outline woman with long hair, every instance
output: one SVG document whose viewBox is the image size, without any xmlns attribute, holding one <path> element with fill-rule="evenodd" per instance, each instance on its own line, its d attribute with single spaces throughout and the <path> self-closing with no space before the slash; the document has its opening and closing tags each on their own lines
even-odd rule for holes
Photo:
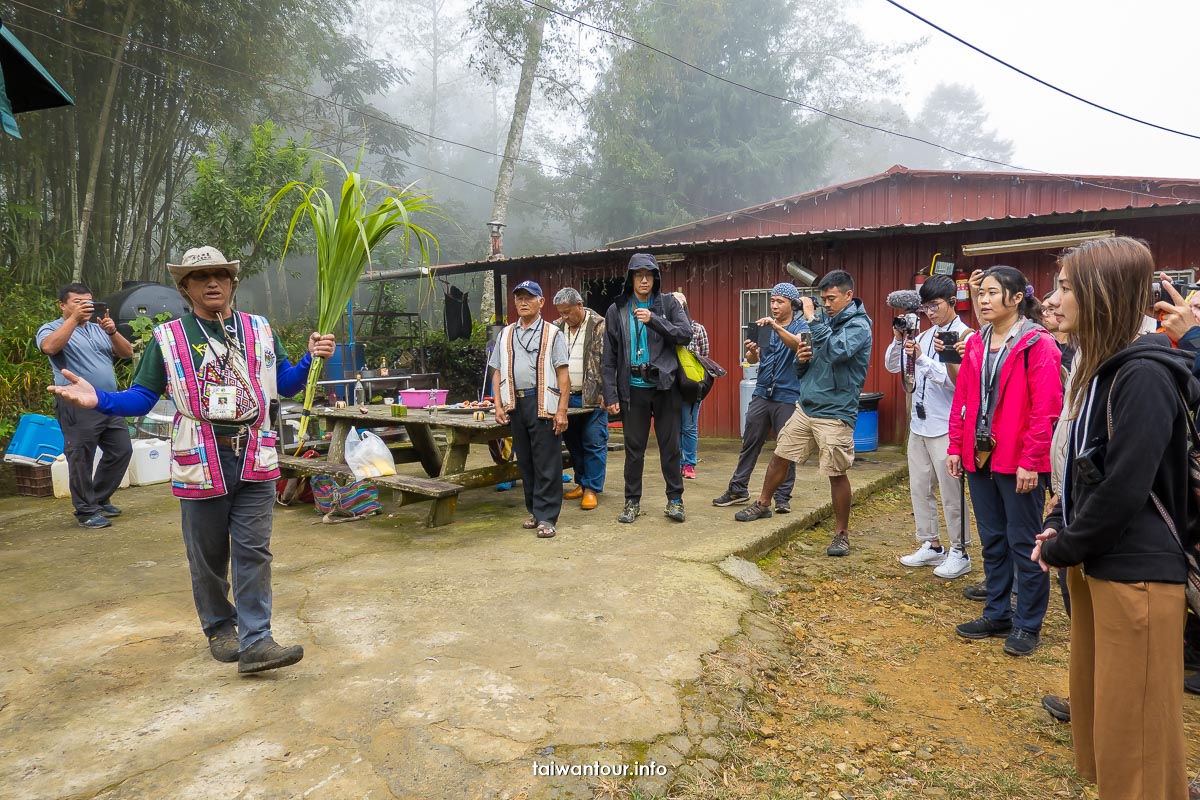
<svg viewBox="0 0 1200 800">
<path fill-rule="evenodd" d="M 1076 336 L 1080 351 L 1068 398 L 1071 420 L 1061 496 L 1046 520 L 1032 557 L 1042 568 L 1067 567 L 1072 606 L 1070 673 L 1071 720 L 1077 772 L 1097 785 L 1103 800 L 1185 800 L 1188 796 L 1185 741 L 1179 687 L 1183 679 L 1186 562 L 1176 532 L 1185 536 L 1189 486 L 1187 470 L 1189 435 L 1185 414 L 1200 398 L 1200 387 L 1191 376 L 1193 354 L 1172 349 L 1165 334 L 1137 335 L 1149 302 L 1154 265 L 1150 250 L 1139 240 L 1122 237 L 1087 242 L 1063 253 L 1057 295 L 1059 328 Z"/>
<path fill-rule="evenodd" d="M 947 469 L 957 479 L 965 470 L 982 547 L 987 597 L 982 616 L 955 628 L 959 636 L 972 639 L 1006 636 L 1004 651 L 1013 656 L 1029 656 L 1038 646 L 1049 595 L 1048 577 L 1028 558 L 1041 525 L 1045 495 L 1042 475 L 1049 472 L 1052 426 L 1061 409 L 1060 354 L 1056 342 L 1037 321 L 1040 307 L 1024 275 L 1010 266 L 997 266 L 984 271 L 976 301 L 983 328 L 967 341 L 951 409 Z M 1017 583 L 1017 607 L 1014 615 L 1009 600 L 1015 579 Z"/>
</svg>

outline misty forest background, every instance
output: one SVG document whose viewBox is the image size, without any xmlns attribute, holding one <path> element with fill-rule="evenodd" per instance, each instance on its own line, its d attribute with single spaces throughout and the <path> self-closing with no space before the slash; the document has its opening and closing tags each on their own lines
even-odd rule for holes
<svg viewBox="0 0 1200 800">
<path fill-rule="evenodd" d="M 315 315 L 314 281 L 302 234 L 282 270 L 278 262 L 286 234 L 286 214 L 259 235 L 263 205 L 288 180 L 324 181 L 335 192 L 341 179 L 321 175 L 310 147 L 354 163 L 361 150 L 364 175 L 431 195 L 442 215 L 423 220 L 439 237 L 435 264 L 477 260 L 487 256 L 487 221 L 505 221 L 505 255 L 584 250 L 616 239 L 882 171 L 896 162 L 912 168 L 988 168 L 933 147 L 848 124 L 806 109 L 806 105 L 1003 162 L 1013 147 L 990 126 L 980 97 L 969 87 L 947 82 L 911 98 L 895 78 L 897 66 L 924 43 L 882 46 L 867 39 L 849 18 L 842 0 L 563 0 L 266 0 L 0 0 L 0 16 L 74 98 L 76 107 L 21 115 L 22 140 L 0 138 L 0 258 L 10 277 L 0 287 L 0 418 L 22 403 L 40 405 L 32 378 L 13 375 L 14 364 L 46 360 L 29 347 L 30 326 L 58 316 L 51 295 L 58 284 L 81 278 L 102 298 L 130 280 L 165 281 L 164 263 L 196 244 L 211 243 L 243 262 L 239 306 L 302 329 Z M 362 302 L 437 314 L 443 289 L 417 282 L 360 289 Z M 656 52 L 572 21 L 566 15 L 643 42 L 728 79 L 801 104 L 782 102 L 715 79 Z M 392 247 L 376 253 L 376 269 L 411 266 L 410 256 Z M 454 278 L 478 309 L 485 278 L 477 274 Z"/>
</svg>

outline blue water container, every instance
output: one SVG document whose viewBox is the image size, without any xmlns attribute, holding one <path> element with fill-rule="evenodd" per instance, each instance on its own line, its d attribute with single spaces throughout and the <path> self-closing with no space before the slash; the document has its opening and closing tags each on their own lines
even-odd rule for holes
<svg viewBox="0 0 1200 800">
<path fill-rule="evenodd" d="M 346 344 L 337 344 L 332 356 L 325 360 L 324 380 L 333 380 L 354 379 L 357 372 L 361 372 L 365 364 L 365 346 L 361 343 L 356 343 L 352 357 L 350 346 Z"/>
<path fill-rule="evenodd" d="M 38 414 L 25 414 L 21 418 L 7 449 L 3 460 L 7 462 L 30 465 L 51 463 L 64 452 L 64 438 L 59 423 L 55 418 Z"/>
<path fill-rule="evenodd" d="M 858 402 L 859 411 L 853 437 L 855 452 L 871 452 L 877 450 L 879 442 L 878 429 L 878 405 L 884 394 L 879 392 L 861 393 Z"/>
</svg>

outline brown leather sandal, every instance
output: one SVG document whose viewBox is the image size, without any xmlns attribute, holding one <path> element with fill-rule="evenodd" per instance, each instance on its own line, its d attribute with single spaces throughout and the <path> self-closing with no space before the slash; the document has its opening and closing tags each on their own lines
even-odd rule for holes
<svg viewBox="0 0 1200 800">
<path fill-rule="evenodd" d="M 531 517 L 522 523 L 522 527 L 528 530 L 532 530 L 538 527 L 538 523 L 535 517 L 531 516 Z"/>
<path fill-rule="evenodd" d="M 556 534 L 556 530 L 554 526 L 547 523 L 542 523 L 537 526 L 537 538 L 553 538 Z"/>
</svg>

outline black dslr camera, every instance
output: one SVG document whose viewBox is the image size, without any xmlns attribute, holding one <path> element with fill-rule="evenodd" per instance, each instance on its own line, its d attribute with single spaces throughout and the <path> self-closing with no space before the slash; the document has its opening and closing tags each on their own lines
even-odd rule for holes
<svg viewBox="0 0 1200 800">
<path fill-rule="evenodd" d="M 893 318 L 892 323 L 893 328 L 902 332 L 907 335 L 915 335 L 919 328 L 919 320 L 918 315 L 913 311 L 911 311 Z"/>
<path fill-rule="evenodd" d="M 659 368 L 649 363 L 643 363 L 641 364 L 631 365 L 631 377 L 640 379 L 647 382 L 656 381 L 659 376 Z"/>
</svg>

